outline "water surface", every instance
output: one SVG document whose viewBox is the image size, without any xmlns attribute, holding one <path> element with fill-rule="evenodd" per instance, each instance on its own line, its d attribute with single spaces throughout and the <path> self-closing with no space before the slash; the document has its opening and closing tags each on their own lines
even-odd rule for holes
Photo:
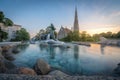
<svg viewBox="0 0 120 80">
<path fill-rule="evenodd" d="M 91 44 L 91 45 L 89 48 L 88 46 L 76 45 L 70 44 L 70 48 L 58 47 L 53 47 L 52 45 L 46 46 L 41 46 L 38 44 L 31 44 L 28 46 L 23 46 L 19 47 L 23 50 L 21 52 L 15 55 L 14 55 L 16 59 L 14 62 L 17 66 L 21 66 L 30 67 L 32 68 L 36 62 L 37 59 L 40 58 L 41 58 L 48 62 L 51 66 L 66 72 L 71 74 L 74 75 L 106 75 L 110 75 L 112 72 L 117 66 L 117 65 L 120 61 L 120 47 L 104 46 L 102 46 L 98 44 Z"/>
</svg>

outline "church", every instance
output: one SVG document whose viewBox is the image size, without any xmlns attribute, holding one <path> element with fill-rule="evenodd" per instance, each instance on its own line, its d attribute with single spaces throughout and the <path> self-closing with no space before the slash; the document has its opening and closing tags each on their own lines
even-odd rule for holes
<svg viewBox="0 0 120 80">
<path fill-rule="evenodd" d="M 61 39 L 65 37 L 72 31 L 78 31 L 79 33 L 79 23 L 78 19 L 77 8 L 75 8 L 75 15 L 74 20 L 74 24 L 72 28 L 74 30 L 71 30 L 67 28 L 61 27 L 58 33 L 58 39 Z"/>
</svg>

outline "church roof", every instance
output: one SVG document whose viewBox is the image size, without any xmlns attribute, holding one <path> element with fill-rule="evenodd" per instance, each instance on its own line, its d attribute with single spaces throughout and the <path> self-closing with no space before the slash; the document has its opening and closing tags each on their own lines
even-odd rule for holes
<svg viewBox="0 0 120 80">
<path fill-rule="evenodd" d="M 59 32 L 63 31 L 67 33 L 70 33 L 71 31 L 71 30 L 67 28 L 61 27 L 59 31 Z"/>
<path fill-rule="evenodd" d="M 72 31 L 70 29 L 66 28 L 64 28 L 65 32 L 70 33 Z"/>
</svg>

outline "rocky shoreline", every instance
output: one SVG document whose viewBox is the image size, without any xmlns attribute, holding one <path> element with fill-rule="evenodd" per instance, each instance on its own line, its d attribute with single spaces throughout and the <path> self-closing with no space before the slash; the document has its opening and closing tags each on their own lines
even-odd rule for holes
<svg viewBox="0 0 120 80">
<path fill-rule="evenodd" d="M 43 75 L 37 76 L 25 75 L 11 74 L 0 74 L 0 80 L 120 80 L 120 77 L 116 77 L 102 76 L 62 76 L 58 75 L 60 76 L 48 75 Z"/>
<path fill-rule="evenodd" d="M 15 53 L 15 54 L 19 52 L 20 51 L 17 47 L 18 44 L 15 45 L 2 45 L 0 48 L 0 80 L 120 80 L 120 64 L 118 64 L 118 66 L 115 70 L 116 75 L 117 73 L 117 77 L 109 76 L 71 76 L 67 74 L 64 73 L 64 72 L 57 70 L 52 70 L 51 66 L 48 63 L 41 59 L 38 59 L 36 63 L 33 68 L 23 67 L 18 67 L 11 62 L 15 59 L 12 55 Z"/>
</svg>

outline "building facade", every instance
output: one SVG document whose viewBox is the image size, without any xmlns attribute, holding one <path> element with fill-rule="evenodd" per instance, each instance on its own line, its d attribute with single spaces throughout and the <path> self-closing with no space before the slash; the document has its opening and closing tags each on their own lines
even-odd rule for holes
<svg viewBox="0 0 120 80">
<path fill-rule="evenodd" d="M 0 23 L 0 27 L 2 31 L 3 29 L 3 31 L 8 33 L 8 37 L 7 41 L 8 41 L 15 38 L 16 36 L 16 32 L 19 30 L 21 30 L 21 25 L 17 25 L 15 24 L 12 26 L 6 26 L 2 23 Z"/>
<path fill-rule="evenodd" d="M 58 37 L 57 35 L 58 39 L 61 39 L 67 36 L 69 32 L 70 34 L 71 30 L 67 28 L 61 27 L 58 33 Z"/>
</svg>

